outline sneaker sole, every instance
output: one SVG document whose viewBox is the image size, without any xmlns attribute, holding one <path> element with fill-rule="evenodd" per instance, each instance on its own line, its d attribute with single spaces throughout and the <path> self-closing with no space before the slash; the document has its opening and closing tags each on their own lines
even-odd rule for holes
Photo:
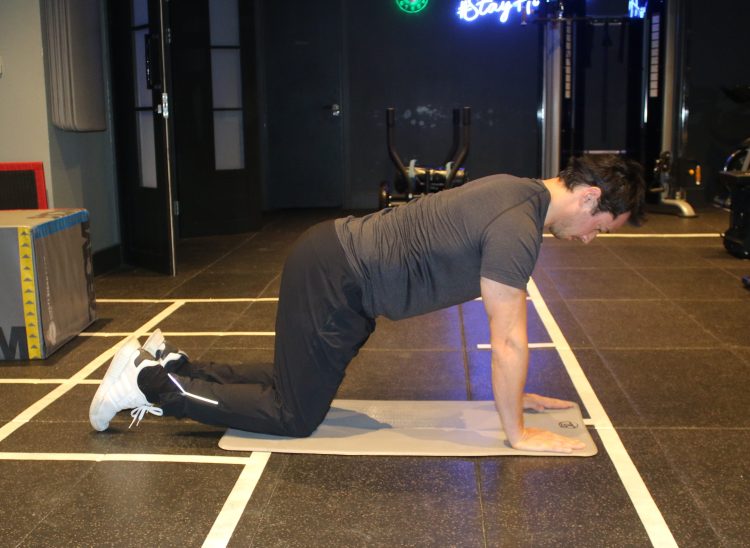
<svg viewBox="0 0 750 548">
<path fill-rule="evenodd" d="M 109 419 L 105 424 L 101 424 L 96 418 L 104 401 L 104 396 L 112 385 L 115 383 L 128 364 L 130 356 L 139 349 L 137 341 L 133 340 L 127 342 L 115 355 L 91 403 L 89 413 L 90 422 L 93 428 L 98 431 L 103 431 L 107 429 L 109 425 Z"/>
</svg>

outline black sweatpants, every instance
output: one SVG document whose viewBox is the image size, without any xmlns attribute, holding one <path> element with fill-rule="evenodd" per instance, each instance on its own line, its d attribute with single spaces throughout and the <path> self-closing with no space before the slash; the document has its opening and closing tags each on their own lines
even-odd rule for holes
<svg viewBox="0 0 750 548">
<path fill-rule="evenodd" d="M 187 395 L 180 392 L 160 394 L 159 403 L 166 415 L 190 418 L 208 424 L 226 426 L 253 432 L 300 437 L 310 435 L 323 420 L 342 380 L 347 366 L 374 330 L 375 321 L 364 313 L 362 306 L 362 293 L 357 277 L 349 265 L 336 233 L 333 220 L 312 227 L 304 233 L 293 247 L 283 269 L 277 314 L 274 363 L 270 365 L 251 365 L 243 366 L 182 364 L 173 375 Z"/>
</svg>

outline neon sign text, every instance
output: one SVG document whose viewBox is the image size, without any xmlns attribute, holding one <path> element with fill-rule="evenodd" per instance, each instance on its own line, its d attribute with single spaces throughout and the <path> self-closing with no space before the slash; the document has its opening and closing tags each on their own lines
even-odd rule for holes
<svg viewBox="0 0 750 548">
<path fill-rule="evenodd" d="M 646 1 L 642 7 L 640 0 L 629 0 L 628 9 L 628 13 L 629 17 L 634 18 L 639 18 L 644 19 L 646 10 L 648 2 Z"/>
<path fill-rule="evenodd" d="M 528 16 L 532 13 L 532 8 L 538 7 L 541 0 L 504 0 L 500 1 L 484 0 L 461 0 L 457 13 L 459 18 L 470 23 L 478 18 L 493 14 L 499 14 L 499 22 L 506 23 L 512 10 L 516 10 L 517 14 L 525 11 Z"/>
<path fill-rule="evenodd" d="M 543 0 L 461 0 L 457 12 L 458 17 L 464 21 L 471 22 L 489 15 L 498 14 L 498 18 L 501 23 L 506 23 L 514 11 L 519 14 L 525 12 L 525 15 L 530 15 L 539 7 Z M 648 4 L 648 0 L 628 0 L 628 17 L 641 19 L 645 18 Z"/>
</svg>

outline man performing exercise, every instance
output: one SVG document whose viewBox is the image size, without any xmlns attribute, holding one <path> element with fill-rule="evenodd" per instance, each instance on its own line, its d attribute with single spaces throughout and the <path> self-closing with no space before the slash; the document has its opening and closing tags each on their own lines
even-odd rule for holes
<svg viewBox="0 0 750 548">
<path fill-rule="evenodd" d="M 525 288 L 537 260 L 545 227 L 557 238 L 591 242 L 598 234 L 616 230 L 629 221 L 636 226 L 642 220 L 645 186 L 639 164 L 614 155 L 574 157 L 558 177 L 542 181 L 497 174 L 359 218 L 351 217 L 320 223 L 303 234 L 291 251 L 283 269 L 277 314 L 274 363 L 264 366 L 194 365 L 180 351 L 171 347 L 157 330 L 140 349 L 137 340 L 128 340 L 115 356 L 90 406 L 90 421 L 95 430 L 104 431 L 117 412 L 128 408 L 136 421 L 148 413 L 189 418 L 209 424 L 262 433 L 297 437 L 310 435 L 324 419 L 349 364 L 374 329 L 377 315 L 400 320 L 482 297 L 489 320 L 494 401 L 510 444 L 516 449 L 563 452 L 584 448 L 580 441 L 524 426 L 523 409 L 566 408 L 572 403 L 523 392 L 528 364 Z"/>
</svg>

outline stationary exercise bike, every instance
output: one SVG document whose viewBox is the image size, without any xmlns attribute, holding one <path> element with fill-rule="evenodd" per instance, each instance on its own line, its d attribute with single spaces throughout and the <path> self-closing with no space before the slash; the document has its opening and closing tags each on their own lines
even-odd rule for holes
<svg viewBox="0 0 750 548">
<path fill-rule="evenodd" d="M 391 108 L 386 109 L 387 132 L 386 136 L 389 155 L 396 168 L 396 174 L 393 182 L 384 182 L 380 183 L 379 202 L 379 209 L 402 205 L 419 196 L 463 185 L 468 180 L 465 168 L 462 165 L 466 158 L 469 148 L 471 110 L 469 106 L 453 110 L 453 140 L 449 158 L 444 167 L 430 168 L 418 165 L 416 159 L 412 159 L 407 168 L 396 151 L 394 143 L 395 109 Z"/>
<path fill-rule="evenodd" d="M 679 184 L 688 179 L 692 184 L 701 185 L 701 174 L 700 167 L 697 163 L 681 159 L 673 163 L 670 151 L 663 151 L 655 162 L 652 183 L 648 190 L 646 199 L 649 210 L 659 213 L 675 213 L 679 216 L 689 218 L 697 216 L 693 208 L 685 199 L 684 185 Z"/>
</svg>

